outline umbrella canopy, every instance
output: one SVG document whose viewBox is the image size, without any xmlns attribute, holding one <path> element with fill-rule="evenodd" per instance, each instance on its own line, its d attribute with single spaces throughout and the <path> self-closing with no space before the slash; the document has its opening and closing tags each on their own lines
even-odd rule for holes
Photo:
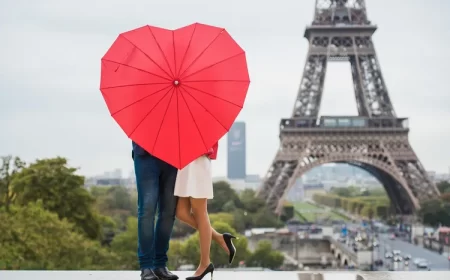
<svg viewBox="0 0 450 280">
<path fill-rule="evenodd" d="M 223 28 L 196 23 L 176 30 L 169 30 L 151 26 L 145 26 L 120 34 L 101 61 L 101 80 L 100 89 L 111 115 L 127 135 L 131 139 L 153 155 L 180 169 L 208 151 L 230 128 L 243 106 L 250 83 L 245 52 Z"/>
</svg>

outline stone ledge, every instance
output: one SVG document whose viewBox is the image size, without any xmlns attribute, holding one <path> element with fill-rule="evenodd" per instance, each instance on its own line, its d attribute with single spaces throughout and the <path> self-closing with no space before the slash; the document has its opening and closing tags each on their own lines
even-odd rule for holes
<svg viewBox="0 0 450 280">
<path fill-rule="evenodd" d="M 450 271 L 397 272 L 358 272 L 338 271 L 334 272 L 330 271 L 318 272 L 288 272 L 266 271 L 225 271 L 217 270 L 214 275 L 214 280 L 274 280 L 272 279 L 281 280 L 421 280 L 425 279 L 442 280 L 446 280 L 450 279 Z M 140 280 L 139 276 L 140 272 L 136 271 L 0 271 L 0 279 L 9 280 L 26 280 L 30 279 L 37 280 L 58 280 L 62 279 L 67 280 Z M 180 278 L 180 280 L 192 275 L 192 272 L 186 271 L 175 272 Z M 204 280 L 210 280 L 210 276 L 206 276 Z"/>
</svg>

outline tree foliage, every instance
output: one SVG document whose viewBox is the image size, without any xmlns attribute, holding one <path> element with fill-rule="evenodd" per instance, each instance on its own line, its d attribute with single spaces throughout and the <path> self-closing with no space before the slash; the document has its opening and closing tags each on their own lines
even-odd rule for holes
<svg viewBox="0 0 450 280">
<path fill-rule="evenodd" d="M 448 181 L 442 181 L 437 184 L 437 187 L 441 193 L 442 194 L 450 193 L 450 182 Z"/>
<path fill-rule="evenodd" d="M 384 189 L 379 188 L 362 190 L 356 187 L 349 187 L 347 188 L 333 188 L 330 193 L 324 194 L 315 194 L 313 198 L 317 203 L 334 208 L 340 208 L 350 213 L 368 217 L 372 216 L 382 218 L 392 222 L 393 218 L 390 214 L 390 201 Z M 418 214 L 423 223 L 432 226 L 450 226 L 450 182 L 444 181 L 437 184 L 437 187 L 441 193 L 441 198 L 421 202 L 421 209 Z"/>
<path fill-rule="evenodd" d="M 74 230 L 74 225 L 70 223 L 65 219 L 59 219 L 57 214 L 46 210 L 42 201 L 35 203 L 30 203 L 20 207 L 14 206 L 9 213 L 5 211 L 0 211 L 0 255 L 0 269 L 20 269 L 49 270 L 108 269 L 113 269 L 116 262 L 116 255 L 101 247 L 99 243 L 85 238 L 82 234 L 78 233 Z"/>
<path fill-rule="evenodd" d="M 241 207 L 241 203 L 239 197 L 235 191 L 231 187 L 228 183 L 223 181 L 218 182 L 214 183 L 214 199 L 208 201 L 208 209 L 211 213 L 222 212 L 224 207 L 227 203 L 232 204 L 237 207 Z"/>
<path fill-rule="evenodd" d="M 137 228 L 137 219 L 133 217 L 129 217 L 127 221 L 127 226 L 125 231 L 117 235 L 114 239 L 111 245 L 112 251 L 116 253 L 119 257 L 120 265 L 119 269 L 128 270 L 138 270 L 139 266 L 137 260 L 137 247 L 138 241 Z"/>
<path fill-rule="evenodd" d="M 76 169 L 67 166 L 67 160 L 59 157 L 58 158 L 38 160 L 17 172 L 13 178 L 12 184 L 14 193 L 17 195 L 16 204 L 23 206 L 35 201 L 41 200 L 45 209 L 58 214 L 61 219 L 65 218 L 76 225 L 78 229 L 92 239 L 99 239 L 101 236 L 101 219 L 98 213 L 94 208 L 95 200 L 84 187 L 84 177 L 75 174 Z"/>
<path fill-rule="evenodd" d="M 76 174 L 77 169 L 69 166 L 66 159 L 60 157 L 40 160 L 25 165 L 19 158 L 7 157 L 0 157 L 0 246 L 0 269 L 73 270 L 106 270 L 110 269 L 131 270 L 139 270 L 137 256 L 137 192 L 120 186 L 106 187 L 93 187 L 89 190 L 84 187 L 84 178 Z M 274 253 L 260 249 L 255 256 L 248 249 L 247 239 L 239 233 L 250 227 L 276 227 L 282 224 L 265 206 L 265 202 L 255 197 L 254 191 L 246 190 L 239 195 L 225 182 L 215 183 L 215 199 L 210 201 L 209 207 L 211 223 L 220 232 L 229 232 L 241 237 L 235 243 L 238 253 L 232 267 L 237 266 L 240 261 L 265 264 Z M 199 256 L 198 234 L 191 228 L 177 221 L 174 230 L 174 236 L 181 238 L 171 240 L 168 266 L 174 270 L 183 264 L 197 264 Z M 228 257 L 224 250 L 213 242 L 211 250 L 212 261 L 219 267 L 228 266 Z M 262 252 L 271 253 L 267 257 Z M 271 267 L 276 267 L 272 262 Z"/>
<path fill-rule="evenodd" d="M 256 250 L 253 253 L 249 258 L 247 262 L 247 266 L 258 267 L 262 267 L 272 269 L 277 269 L 283 264 L 284 260 L 284 255 L 277 251 L 273 250 L 271 242 L 267 240 L 263 240 L 258 243 Z"/>
<path fill-rule="evenodd" d="M 0 207 L 4 206 L 7 211 L 8 211 L 11 204 L 15 198 L 16 194 L 13 189 L 12 184 L 13 178 L 26 164 L 17 157 L 13 158 L 12 156 L 4 156 L 0 158 L 1 161 L 0 166 Z"/>
<path fill-rule="evenodd" d="M 115 224 L 119 229 L 125 229 L 127 224 L 127 219 L 131 216 L 135 217 L 137 214 L 137 194 L 136 190 L 131 190 L 126 188 L 122 186 L 102 187 L 95 187 L 95 186 L 90 189 L 91 194 L 95 199 L 97 208 L 100 213 L 105 216 L 111 217 Z"/>
<path fill-rule="evenodd" d="M 369 191 L 369 193 L 362 196 L 360 191 L 357 192 L 353 186 L 348 188 L 338 188 L 341 189 L 348 189 L 350 190 L 324 194 L 314 194 L 313 199 L 316 203 L 333 208 L 339 208 L 345 210 L 346 212 L 370 218 L 370 216 L 386 219 L 389 215 L 390 202 L 387 195 L 380 195 L 378 191 Z M 347 196 L 341 196 L 335 193 L 345 194 Z"/>
<path fill-rule="evenodd" d="M 450 226 L 450 203 L 438 199 L 426 201 L 421 204 L 421 209 L 419 213 L 421 218 L 423 222 L 427 224 L 435 227 L 441 225 Z"/>
</svg>

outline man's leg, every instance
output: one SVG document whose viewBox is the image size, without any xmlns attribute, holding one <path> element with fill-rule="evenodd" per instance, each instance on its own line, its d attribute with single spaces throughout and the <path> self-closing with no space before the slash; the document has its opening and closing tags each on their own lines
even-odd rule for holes
<svg viewBox="0 0 450 280">
<path fill-rule="evenodd" d="M 158 159 L 148 154 L 140 155 L 135 154 L 134 161 L 138 198 L 138 254 L 140 267 L 142 270 L 147 269 L 153 269 L 155 254 L 154 245 L 154 220 L 159 194 L 159 179 L 160 171 L 158 161 Z"/>
<path fill-rule="evenodd" d="M 174 275 L 158 275 L 158 268 L 165 268 L 168 260 L 167 253 L 174 223 L 176 210 L 177 199 L 174 195 L 174 190 L 177 173 L 178 170 L 174 167 L 166 163 L 161 161 L 161 175 L 159 185 L 158 217 L 155 230 L 155 258 L 154 262 L 155 274 L 161 278 L 175 279 L 179 278 Z"/>
</svg>

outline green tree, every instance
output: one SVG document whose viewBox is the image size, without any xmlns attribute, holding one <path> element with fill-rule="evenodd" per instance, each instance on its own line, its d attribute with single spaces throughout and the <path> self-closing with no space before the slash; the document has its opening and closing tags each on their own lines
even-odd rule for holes
<svg viewBox="0 0 450 280">
<path fill-rule="evenodd" d="M 264 200 L 260 198 L 257 197 L 255 191 L 251 189 L 247 189 L 243 191 L 242 191 L 240 195 L 240 200 L 245 210 L 250 213 L 255 213 L 264 208 L 266 208 L 266 204 Z"/>
<path fill-rule="evenodd" d="M 24 270 L 28 269 L 39 270 L 84 270 L 107 269 L 114 269 L 118 259 L 116 255 L 101 247 L 98 242 L 87 239 L 81 234 L 74 231 L 74 226 L 66 220 L 60 220 L 57 214 L 46 211 L 41 200 L 36 203 L 31 203 L 20 207 L 12 206 L 10 212 L 0 211 L 0 269 L 19 269 Z"/>
<path fill-rule="evenodd" d="M 185 260 L 183 255 L 184 253 L 184 245 L 182 241 L 178 240 L 171 240 L 170 243 L 168 254 L 168 263 L 167 265 L 170 270 L 177 270 L 179 266 L 185 263 Z"/>
<path fill-rule="evenodd" d="M 353 187 L 335 187 L 331 188 L 331 193 L 335 194 L 339 196 L 346 197 L 350 197 L 355 196 L 356 189 Z M 358 193 L 359 195 L 359 190 Z"/>
<path fill-rule="evenodd" d="M 387 197 L 387 194 L 385 189 L 383 188 L 385 187 L 379 187 L 375 188 L 370 188 L 372 189 L 368 190 L 369 194 L 369 196 L 384 197 Z"/>
<path fill-rule="evenodd" d="M 91 195 L 95 197 L 96 202 L 96 206 L 98 210 L 102 215 L 106 215 L 112 218 L 116 224 L 120 229 L 125 229 L 128 217 L 137 215 L 137 200 L 136 191 L 128 189 L 122 186 L 102 187 L 95 186 L 90 189 Z"/>
<path fill-rule="evenodd" d="M 210 220 L 211 224 L 214 224 L 216 222 L 221 222 L 229 225 L 234 228 L 233 225 L 235 221 L 234 220 L 235 217 L 231 214 L 222 212 L 220 213 L 214 213 L 209 215 Z"/>
<path fill-rule="evenodd" d="M 211 213 L 224 212 L 224 205 L 229 202 L 232 201 L 236 207 L 241 208 L 241 203 L 237 194 L 226 181 L 220 181 L 215 183 L 214 184 L 214 199 L 208 201 L 208 211 Z"/>
<path fill-rule="evenodd" d="M 267 208 L 264 208 L 257 212 L 249 216 L 252 222 L 250 226 L 258 228 L 271 227 L 280 227 L 284 225 L 284 223 L 275 216 L 274 213 Z"/>
<path fill-rule="evenodd" d="M 116 253 L 119 257 L 120 263 L 119 269 L 126 270 L 139 270 L 139 264 L 137 258 L 137 250 L 138 238 L 137 231 L 138 233 L 137 222 L 137 218 L 133 217 L 129 217 L 127 221 L 126 231 L 122 232 L 116 236 L 112 242 L 111 247 L 112 251 Z"/>
<path fill-rule="evenodd" d="M 84 187 L 84 177 L 75 174 L 76 169 L 67 166 L 67 160 L 59 157 L 58 158 L 38 160 L 16 173 L 12 180 L 13 190 L 17 195 L 17 203 L 22 206 L 26 205 L 31 202 L 42 200 L 44 208 L 50 211 L 57 213 L 61 219 L 66 218 L 75 225 L 91 239 L 97 239 L 101 237 L 101 219 L 98 213 L 94 208 L 94 199 Z"/>
<path fill-rule="evenodd" d="M 216 222 L 212 224 L 213 228 L 220 232 L 228 232 L 240 238 L 234 242 L 237 252 L 235 259 L 231 266 L 234 267 L 238 266 L 239 262 L 245 260 L 249 255 L 247 239 L 243 236 L 237 235 L 235 230 L 227 224 L 222 222 Z M 199 236 L 197 231 L 196 233 L 190 236 L 185 242 L 183 246 L 183 251 L 182 255 L 187 264 L 192 264 L 196 265 L 199 263 L 200 259 Z M 228 256 L 222 248 L 217 244 L 213 240 L 211 248 L 211 260 L 216 267 L 224 267 L 228 266 Z"/>
<path fill-rule="evenodd" d="M 426 201 L 421 204 L 421 209 L 419 213 L 421 217 L 423 222 L 428 225 L 434 226 L 438 226 L 441 224 L 445 226 L 450 226 L 450 203 L 437 199 L 433 200 Z"/>
<path fill-rule="evenodd" d="M 442 181 L 442 182 L 437 183 L 437 187 L 441 193 L 441 194 L 448 193 L 450 192 L 450 182 L 446 181 Z"/>
<path fill-rule="evenodd" d="M 294 218 L 295 214 L 295 209 L 293 205 L 289 203 L 285 203 L 285 204 L 283 207 L 282 214 L 280 218 L 283 222 L 286 222 Z"/>
<path fill-rule="evenodd" d="M 9 208 L 13 201 L 16 195 L 12 187 L 12 181 L 14 177 L 26 164 L 17 157 L 13 158 L 12 156 L 4 156 L 0 158 L 0 207 L 4 206 L 8 212 Z"/>
<path fill-rule="evenodd" d="M 256 250 L 251 254 L 246 263 L 247 266 L 254 267 L 260 267 L 272 269 L 277 269 L 283 264 L 284 260 L 284 256 L 281 252 L 273 250 L 271 242 L 266 240 L 263 240 L 258 243 Z"/>
</svg>

